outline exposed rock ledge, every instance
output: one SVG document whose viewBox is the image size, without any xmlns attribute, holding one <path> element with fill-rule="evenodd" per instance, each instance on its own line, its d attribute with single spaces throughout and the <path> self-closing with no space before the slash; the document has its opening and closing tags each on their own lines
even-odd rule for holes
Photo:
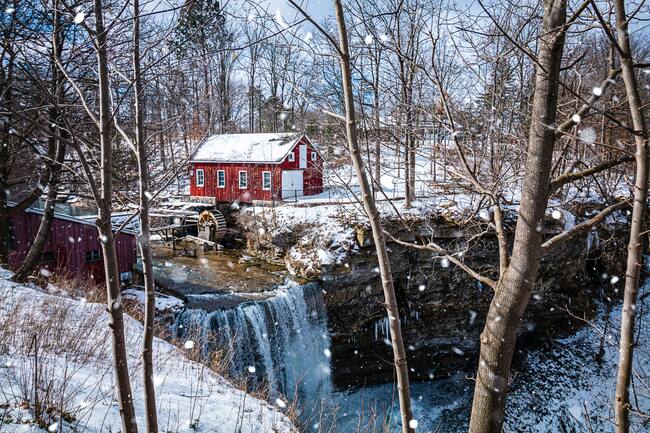
<svg viewBox="0 0 650 433">
<path fill-rule="evenodd" d="M 339 388 L 387 382 L 393 380 L 392 354 L 388 341 L 387 324 L 374 247 L 366 224 L 331 209 L 313 209 L 285 212 L 260 211 L 242 213 L 239 220 L 246 232 L 249 252 L 274 262 L 282 262 L 295 274 L 319 280 L 324 291 L 332 342 L 332 362 L 334 383 Z M 389 242 L 391 262 L 399 303 L 405 341 L 409 351 L 409 366 L 413 380 L 446 376 L 461 370 L 471 372 L 475 367 L 479 337 L 492 294 L 490 288 L 482 286 L 464 272 L 429 252 L 411 249 Z M 592 316 L 596 300 L 611 289 L 613 293 L 622 287 L 624 243 L 621 227 L 611 224 L 595 236 L 577 238 L 560 247 L 544 258 L 533 297 L 521 328 L 522 344 L 540 346 L 549 336 L 573 331 L 582 322 L 572 317 Z M 440 214 L 410 213 L 405 221 L 412 231 L 420 232 L 455 251 L 466 248 L 466 242 L 475 232 Z M 498 267 L 497 243 L 493 235 L 485 235 L 465 251 L 462 259 L 473 269 L 493 276 Z M 405 240 L 413 240 L 412 233 L 404 229 L 403 221 L 388 218 L 385 222 L 386 230 Z M 543 230 L 549 236 L 562 230 L 562 222 L 549 218 Z M 597 239 L 608 239 L 607 244 L 598 246 Z"/>
</svg>

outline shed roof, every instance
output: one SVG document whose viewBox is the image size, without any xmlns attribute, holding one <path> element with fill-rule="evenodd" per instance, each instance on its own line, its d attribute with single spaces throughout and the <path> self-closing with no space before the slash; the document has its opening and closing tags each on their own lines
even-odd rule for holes
<svg viewBox="0 0 650 433">
<path fill-rule="evenodd" d="M 245 134 L 221 134 L 212 136 L 199 146 L 192 156 L 191 162 L 235 162 L 258 163 L 279 163 L 300 140 L 305 135 L 301 133 L 247 133 Z"/>
<path fill-rule="evenodd" d="M 97 227 L 94 221 L 98 217 L 95 215 L 75 216 L 55 210 L 53 218 L 63 220 L 75 223 Z M 44 210 L 38 207 L 30 206 L 25 209 L 24 212 L 36 214 L 42 216 L 44 215 Z M 132 228 L 122 228 L 121 232 L 126 234 L 136 236 L 138 232 Z M 116 218 L 112 217 L 112 227 L 115 232 L 120 226 L 119 222 Z M 7 201 L 8 208 L 16 205 L 16 203 L 11 201 Z"/>
</svg>

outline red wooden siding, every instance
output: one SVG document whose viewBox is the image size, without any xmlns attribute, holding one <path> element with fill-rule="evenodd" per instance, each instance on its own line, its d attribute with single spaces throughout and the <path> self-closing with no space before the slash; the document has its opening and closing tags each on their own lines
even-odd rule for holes
<svg viewBox="0 0 650 433">
<path fill-rule="evenodd" d="M 249 202 L 253 200 L 270 200 L 280 198 L 281 178 L 281 173 L 277 164 L 214 163 L 195 163 L 192 168 L 191 195 L 215 197 L 219 201 L 234 201 Z M 271 171 L 271 190 L 262 190 L 262 175 L 263 171 Z M 248 176 L 248 186 L 245 190 L 239 188 L 239 171 L 246 171 Z M 217 170 L 225 170 L 225 188 L 217 188 Z M 196 187 L 196 172 L 199 168 L 204 170 L 204 187 Z"/>
<path fill-rule="evenodd" d="M 42 266 L 54 272 L 60 272 L 70 277 L 82 274 L 88 275 L 97 281 L 104 281 L 103 259 L 101 257 L 101 246 L 99 241 L 97 227 L 85 221 L 76 221 L 72 218 L 58 218 L 54 217 L 51 230 L 43 250 L 43 254 L 54 253 L 54 261 Z M 13 250 L 9 258 L 10 268 L 17 269 L 27 255 L 30 246 L 35 238 L 41 219 L 41 214 L 26 211 L 12 218 L 13 232 Z M 136 237 L 129 233 L 122 232 L 116 235 L 116 249 L 118 260 L 118 268 L 120 272 L 131 272 L 136 259 Z M 100 260 L 92 263 L 86 263 L 86 254 L 90 251 L 100 251 Z"/>
<path fill-rule="evenodd" d="M 205 163 L 199 162 L 191 164 L 190 175 L 190 194 L 194 196 L 215 197 L 217 201 L 232 202 L 236 201 L 245 202 L 250 202 L 254 200 L 261 200 L 268 201 L 281 199 L 282 191 L 282 170 L 299 170 L 299 147 L 301 143 L 307 145 L 307 168 L 303 169 L 304 195 L 311 195 L 320 194 L 323 190 L 323 180 L 322 175 L 323 163 L 319 153 L 316 161 L 312 161 L 311 152 L 316 150 L 304 136 L 291 151 L 294 155 L 294 162 L 290 162 L 286 156 L 281 163 L 225 163 L 219 162 Z M 262 185 L 262 174 L 265 170 L 271 172 L 271 190 L 263 190 Z M 248 175 L 248 189 L 239 189 L 239 171 L 246 171 Z M 225 188 L 217 188 L 217 173 L 220 169 L 225 171 Z M 204 187 L 197 186 L 197 177 L 195 172 L 200 169 L 204 170 Z"/>
</svg>

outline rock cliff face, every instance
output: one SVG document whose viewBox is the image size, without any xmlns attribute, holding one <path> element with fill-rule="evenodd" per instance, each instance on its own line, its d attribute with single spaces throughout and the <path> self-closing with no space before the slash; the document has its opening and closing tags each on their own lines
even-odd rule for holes
<svg viewBox="0 0 650 433">
<path fill-rule="evenodd" d="M 479 337 L 492 296 L 491 288 L 483 286 L 460 269 L 429 252 L 390 243 L 389 247 L 403 330 L 412 380 L 445 377 L 463 370 L 472 375 L 477 361 Z M 323 291 L 331 335 L 332 371 L 334 384 L 338 389 L 393 381 L 392 352 L 389 342 L 388 326 L 374 248 L 369 233 L 359 226 L 356 230 L 357 244 L 341 264 L 321 264 L 316 273 L 313 268 L 302 274 L 319 280 Z M 576 318 L 593 315 L 596 301 L 604 294 L 603 289 L 615 291 L 623 287 L 621 260 L 625 250 L 616 237 L 604 233 L 599 237 L 612 239 L 602 251 L 595 244 L 588 253 L 588 242 L 584 237 L 573 240 L 555 250 L 544 258 L 534 293 L 520 330 L 520 346 L 533 345 L 540 348 L 550 336 L 571 332 L 583 322 Z M 426 232 L 428 238 L 455 251 L 461 251 L 464 262 L 473 269 L 494 277 L 498 267 L 497 241 L 487 235 L 467 246 L 467 240 L 474 234 L 439 218 L 416 223 L 408 233 L 396 224 L 387 230 L 405 240 L 413 240 L 412 230 Z M 307 252 L 316 246 L 302 240 L 298 232 L 284 229 L 283 236 L 258 230 L 249 237 L 248 245 L 250 253 L 284 261 L 288 268 L 299 274 L 304 267 L 287 252 L 298 245 Z M 544 229 L 550 235 L 560 229 L 550 222 Z M 620 276 L 618 281 L 611 279 L 609 273 Z"/>
</svg>

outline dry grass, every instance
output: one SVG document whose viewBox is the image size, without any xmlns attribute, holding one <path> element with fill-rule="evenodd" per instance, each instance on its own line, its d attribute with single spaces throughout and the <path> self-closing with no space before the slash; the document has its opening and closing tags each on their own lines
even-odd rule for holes
<svg viewBox="0 0 650 433">
<path fill-rule="evenodd" d="M 91 336 L 103 331 L 102 311 L 98 309 L 88 310 L 82 305 L 71 303 L 59 298 L 47 298 L 46 302 L 36 303 L 19 296 L 0 300 L 0 353 L 6 357 L 7 361 L 0 373 L 5 384 L 9 384 L 9 389 L 3 387 L 1 391 L 4 402 L 28 408 L 34 423 L 45 428 L 56 423 L 63 426 L 63 421 L 71 423 L 84 416 L 73 403 L 81 385 L 72 385 L 69 379 L 80 372 L 82 366 L 95 365 L 99 368 L 108 355 L 110 346 L 98 343 Z M 110 369 L 98 370 L 98 374 L 110 374 Z M 62 354 L 65 362 L 60 362 Z"/>
</svg>

